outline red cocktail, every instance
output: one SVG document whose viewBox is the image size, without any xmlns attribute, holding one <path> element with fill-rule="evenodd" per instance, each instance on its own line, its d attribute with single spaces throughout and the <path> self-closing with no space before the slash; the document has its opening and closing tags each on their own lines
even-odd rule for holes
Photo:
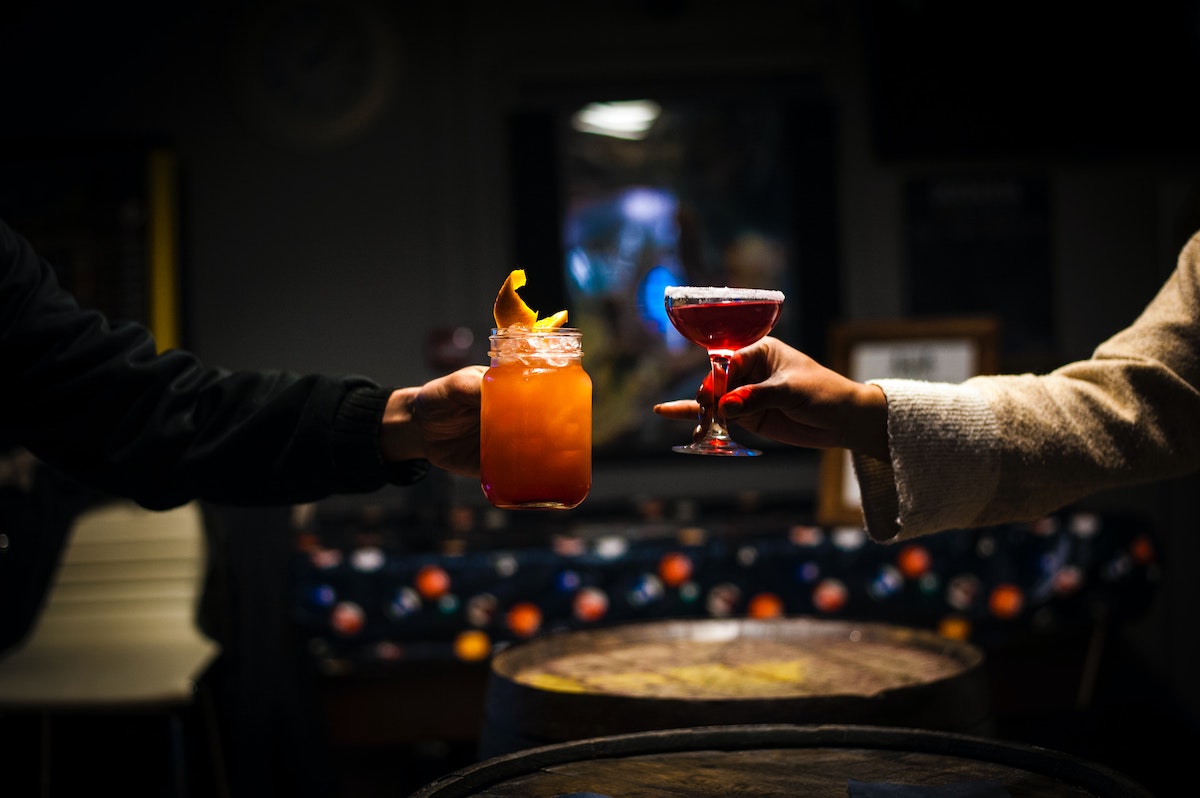
<svg viewBox="0 0 1200 798">
<path fill-rule="evenodd" d="M 760 451 L 745 447 L 733 441 L 728 432 L 723 415 L 718 411 L 719 399 L 726 392 L 729 362 L 733 352 L 759 340 L 770 332 L 780 315 L 784 294 L 776 290 L 681 286 L 665 288 L 665 304 L 668 315 L 676 329 L 686 338 L 707 350 L 712 367 L 713 406 L 706 415 L 704 436 L 692 444 L 673 447 L 674 451 L 686 453 L 734 456 L 759 455 Z"/>
<path fill-rule="evenodd" d="M 778 301 L 723 301 L 701 304 L 685 304 L 668 306 L 668 313 L 676 329 L 689 340 L 711 351 L 724 351 L 731 352 L 758 341 L 772 329 L 780 314 L 782 304 Z"/>
</svg>

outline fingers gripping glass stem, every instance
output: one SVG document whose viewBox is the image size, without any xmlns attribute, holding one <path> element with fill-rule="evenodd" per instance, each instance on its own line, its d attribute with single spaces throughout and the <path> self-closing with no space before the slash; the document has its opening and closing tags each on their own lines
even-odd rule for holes
<svg viewBox="0 0 1200 798">
<path fill-rule="evenodd" d="M 697 429 L 698 438 L 693 444 L 673 446 L 674 451 L 685 453 L 719 455 L 733 455 L 752 456 L 761 454 L 760 451 L 742 446 L 734 441 L 729 433 L 724 413 L 720 411 L 718 398 L 725 393 L 728 382 L 728 371 L 731 357 L 723 354 L 711 354 L 713 398 L 706 405 L 701 407 L 700 425 Z"/>
</svg>

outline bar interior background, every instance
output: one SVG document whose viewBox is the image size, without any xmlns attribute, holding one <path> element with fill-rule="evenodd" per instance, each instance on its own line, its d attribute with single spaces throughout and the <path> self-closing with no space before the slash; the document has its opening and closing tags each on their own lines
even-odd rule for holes
<svg viewBox="0 0 1200 798">
<path fill-rule="evenodd" d="M 457 327 L 473 330 L 478 363 L 496 290 L 512 267 L 530 272 L 529 304 L 551 310 L 564 295 L 558 236 L 562 196 L 549 117 L 585 97 L 663 93 L 764 96 L 821 110 L 826 134 L 801 141 L 810 150 L 785 154 L 816 187 L 796 228 L 804 257 L 788 300 L 818 357 L 824 323 L 956 311 L 995 311 L 1003 316 L 1001 369 L 1038 370 L 1088 355 L 1094 345 L 1133 320 L 1171 270 L 1180 247 L 1200 225 L 1200 143 L 1195 99 L 1200 72 L 1200 13 L 1195 2 L 1121 3 L 1086 10 L 1014 3 L 655 0 L 568 3 L 385 2 L 205 3 L 18 3 L 0 19 L 0 73 L 5 75 L 0 122 L 0 165 L 11 171 L 38 159 L 131 146 L 172 153 L 177 170 L 173 211 L 179 341 L 211 363 L 227 367 L 359 372 L 393 384 L 418 384 L 440 368 L 430 341 Z M 1163 537 L 1167 567 L 1154 610 L 1119 641 L 1195 743 L 1198 611 L 1197 474 L 1181 480 L 1101 494 L 1091 506 L 1149 517 Z M 590 504 L 614 506 L 648 486 L 666 502 L 719 492 L 811 507 L 817 492 L 817 455 L 796 453 L 747 463 L 736 475 L 714 464 L 645 457 L 598 460 Z M 982 264 L 963 285 L 984 280 L 993 307 L 953 307 L 967 261 Z M 477 485 L 445 485 L 454 502 L 481 503 Z M 318 27 L 324 50 L 306 50 Z"/>
</svg>

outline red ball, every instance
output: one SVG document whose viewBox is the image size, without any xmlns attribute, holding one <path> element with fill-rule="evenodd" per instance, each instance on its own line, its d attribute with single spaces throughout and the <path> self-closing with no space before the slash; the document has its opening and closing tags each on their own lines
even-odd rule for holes
<svg viewBox="0 0 1200 798">
<path fill-rule="evenodd" d="M 813 597 L 813 603 L 819 611 L 827 613 L 837 612 L 844 607 L 848 599 L 848 592 L 843 583 L 834 579 L 826 579 L 819 583 L 814 590 Z"/>
<path fill-rule="evenodd" d="M 690 558 L 680 552 L 672 552 L 664 555 L 660 561 L 658 571 L 663 583 L 671 587 L 679 587 L 691 578 L 693 567 Z"/>
<path fill-rule="evenodd" d="M 418 592 L 425 600 L 434 600 L 446 594 L 450 587 L 450 577 L 444 569 L 436 565 L 425 565 L 418 570 L 414 582 Z"/>
<path fill-rule="evenodd" d="M 783 616 L 784 606 L 780 597 L 772 593 L 761 593 L 754 596 L 750 601 L 748 607 L 748 614 L 750 618 L 763 619 Z"/>
<path fill-rule="evenodd" d="M 909 579 L 915 579 L 921 576 L 931 568 L 931 557 L 927 549 L 918 545 L 907 545 L 897 555 L 897 566 L 903 575 Z"/>
<path fill-rule="evenodd" d="M 593 587 L 585 587 L 575 595 L 573 603 L 574 614 L 577 619 L 584 622 L 594 622 L 600 619 L 606 614 L 608 607 L 608 599 L 606 594 L 600 589 Z"/>
</svg>

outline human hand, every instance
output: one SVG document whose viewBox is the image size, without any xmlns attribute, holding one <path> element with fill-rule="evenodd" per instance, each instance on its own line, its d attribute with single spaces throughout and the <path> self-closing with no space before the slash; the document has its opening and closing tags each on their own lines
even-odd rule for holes
<svg viewBox="0 0 1200 798">
<path fill-rule="evenodd" d="M 399 389 L 393 392 L 385 412 L 381 446 L 384 457 L 391 461 L 419 458 L 427 459 L 434 466 L 462 476 L 478 476 L 480 455 L 480 388 L 485 366 L 469 366 L 432 380 L 419 387 Z"/>
<path fill-rule="evenodd" d="M 727 419 L 759 435 L 788 444 L 822 449 L 842 447 L 884 458 L 888 457 L 886 427 L 886 399 L 880 387 L 857 382 L 825 367 L 801 352 L 769 336 L 734 353 L 730 366 L 729 389 L 719 404 Z M 654 412 L 665 417 L 692 420 L 711 402 L 711 378 L 706 378 L 698 391 L 696 400 L 678 400 L 655 405 Z"/>
</svg>

